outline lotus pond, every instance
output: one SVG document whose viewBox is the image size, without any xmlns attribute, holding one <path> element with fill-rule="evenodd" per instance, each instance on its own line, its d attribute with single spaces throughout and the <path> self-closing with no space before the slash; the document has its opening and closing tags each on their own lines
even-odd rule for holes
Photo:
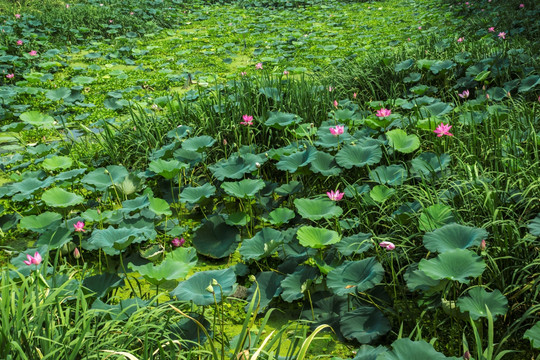
<svg viewBox="0 0 540 360">
<path fill-rule="evenodd" d="M 259 0 L 215 1 L 146 0 L 0 1 L 0 70 L 0 129 L 0 357 L 7 359 L 293 359 L 318 358 L 369 360 L 454 359 L 540 359 L 540 20 L 540 5 L 535 1 L 389 0 L 385 1 Z"/>
</svg>

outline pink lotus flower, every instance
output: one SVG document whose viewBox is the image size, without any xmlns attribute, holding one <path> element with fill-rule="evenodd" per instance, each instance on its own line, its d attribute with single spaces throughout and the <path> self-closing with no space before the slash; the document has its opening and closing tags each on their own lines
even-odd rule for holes
<svg viewBox="0 0 540 360">
<path fill-rule="evenodd" d="M 243 121 L 239 123 L 242 125 L 249 126 L 253 125 L 253 116 L 245 115 L 243 115 Z"/>
<path fill-rule="evenodd" d="M 422 26 L 420 26 L 419 25 L 418 30 L 422 30 Z"/>
<path fill-rule="evenodd" d="M 434 131 L 437 135 L 437 137 L 442 137 L 443 135 L 452 136 L 454 135 L 448 132 L 453 127 L 450 125 L 446 125 L 441 122 L 441 123 Z"/>
<path fill-rule="evenodd" d="M 175 239 L 171 240 L 171 243 L 173 247 L 178 247 L 182 246 L 185 242 L 185 239 L 183 238 L 173 238 Z"/>
<path fill-rule="evenodd" d="M 485 250 L 487 246 L 486 243 L 485 239 L 484 238 L 481 242 L 480 246 L 480 250 L 483 251 Z"/>
<path fill-rule="evenodd" d="M 85 224 L 85 223 L 81 221 L 76 221 L 78 222 L 73 225 L 74 227 L 76 232 L 85 232 L 84 228 Z"/>
<path fill-rule="evenodd" d="M 460 94 L 459 92 L 458 95 L 459 97 L 464 99 L 469 97 L 470 92 L 468 91 L 470 90 L 465 90 Z"/>
<path fill-rule="evenodd" d="M 330 127 L 329 129 L 332 135 L 336 136 L 340 135 L 344 133 L 344 125 L 337 125 L 334 127 Z"/>
<path fill-rule="evenodd" d="M 334 100 L 333 104 L 335 108 L 338 108 L 338 104 L 337 100 Z"/>
<path fill-rule="evenodd" d="M 69 9 L 70 7 L 70 5 L 68 4 L 66 4 L 66 8 Z"/>
<path fill-rule="evenodd" d="M 12 72 L 11 74 L 8 74 L 7 73 L 6 78 L 10 79 L 14 78 L 14 74 Z"/>
<path fill-rule="evenodd" d="M 134 12 L 130 12 L 130 15 L 134 15 Z"/>
<path fill-rule="evenodd" d="M 283 75 L 289 75 L 289 71 L 285 70 L 283 71 Z"/>
<path fill-rule="evenodd" d="M 386 117 L 391 115 L 391 111 L 390 109 L 382 108 L 376 112 L 376 116 L 379 117 Z"/>
<path fill-rule="evenodd" d="M 37 56 L 37 51 L 33 50 L 28 53 L 30 56 Z"/>
<path fill-rule="evenodd" d="M 36 251 L 33 257 L 29 254 L 27 254 L 27 258 L 28 260 L 23 261 L 25 264 L 29 266 L 33 264 L 38 265 L 42 262 L 42 258 L 40 254 Z"/>
<path fill-rule="evenodd" d="M 464 39 L 465 38 L 461 37 L 457 39 L 457 42 L 460 43 L 464 41 Z"/>
<path fill-rule="evenodd" d="M 76 247 L 73 252 L 73 255 L 75 259 L 79 259 L 81 256 L 79 249 Z"/>
<path fill-rule="evenodd" d="M 17 40 L 16 44 L 20 46 L 21 45 L 23 45 L 23 40 Z"/>
<path fill-rule="evenodd" d="M 21 18 L 21 15 L 19 14 L 15 14 L 15 16 L 17 19 Z"/>
<path fill-rule="evenodd" d="M 344 193 L 342 193 L 338 190 L 335 191 L 335 193 L 332 189 L 331 191 L 326 193 L 330 200 L 335 201 L 340 201 L 343 197 Z"/>
<path fill-rule="evenodd" d="M 255 67 L 257 69 L 263 69 L 263 64 L 260 62 L 256 64 Z"/>
<path fill-rule="evenodd" d="M 353 93 L 353 98 L 356 99 L 357 97 L 357 93 L 355 93 L 357 92 Z"/>
<path fill-rule="evenodd" d="M 488 30 L 488 32 L 495 32 L 495 28 L 493 27 L 489 27 Z"/>
<path fill-rule="evenodd" d="M 522 2 L 519 6 L 520 9 L 525 7 L 525 6 Z"/>
<path fill-rule="evenodd" d="M 504 39 L 505 39 L 506 33 L 504 32 L 499 32 L 498 37 Z"/>
<path fill-rule="evenodd" d="M 391 242 L 387 241 L 382 241 L 379 245 L 384 248 L 388 251 L 394 250 L 396 245 Z"/>
<path fill-rule="evenodd" d="M 112 18 L 111 20 L 110 18 L 109 23 L 111 23 L 112 25 L 113 21 Z"/>
<path fill-rule="evenodd" d="M 331 92 L 335 89 L 331 86 L 329 86 L 328 91 Z"/>
<path fill-rule="evenodd" d="M 247 72 L 241 72 L 241 75 L 242 77 L 247 75 Z"/>
</svg>

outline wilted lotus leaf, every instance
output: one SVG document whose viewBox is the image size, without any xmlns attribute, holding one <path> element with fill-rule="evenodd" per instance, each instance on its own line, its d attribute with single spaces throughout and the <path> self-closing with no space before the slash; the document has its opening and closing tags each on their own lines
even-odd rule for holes
<svg viewBox="0 0 540 360">
<path fill-rule="evenodd" d="M 463 283 L 468 283 L 470 277 L 477 277 L 481 275 L 485 269 L 486 265 L 481 257 L 468 250 L 462 249 L 458 249 L 444 252 L 440 254 L 435 258 L 428 260 L 422 259 L 419 264 L 419 269 L 432 279 L 439 280 L 446 279 Z"/>
<path fill-rule="evenodd" d="M 189 272 L 197 263 L 197 254 L 195 249 L 191 247 L 180 247 L 166 254 L 165 258 L 158 266 L 151 263 L 139 266 L 129 263 L 129 267 L 143 276 L 150 282 L 156 285 L 168 280 L 179 280 L 185 277 Z"/>
<path fill-rule="evenodd" d="M 214 258 L 222 258 L 232 254 L 235 250 L 240 240 L 239 232 L 237 228 L 232 226 L 227 225 L 222 217 L 217 215 L 208 218 L 195 232 L 193 236 L 193 245 L 200 254 Z"/>
<path fill-rule="evenodd" d="M 61 188 L 56 187 L 46 190 L 42 195 L 42 199 L 48 206 L 55 207 L 68 207 L 77 205 L 82 203 L 85 200 L 82 196 L 69 192 Z"/>
<path fill-rule="evenodd" d="M 380 145 L 363 146 L 361 145 L 345 145 L 336 155 L 336 160 L 339 165 L 347 169 L 351 169 L 353 167 L 362 167 L 366 165 L 373 165 L 379 163 L 382 157 L 382 153 Z"/>
<path fill-rule="evenodd" d="M 261 190 L 264 188 L 265 184 L 263 180 L 259 179 L 246 179 L 236 182 L 224 182 L 221 186 L 226 193 L 232 196 L 239 198 L 253 197 Z"/>
<path fill-rule="evenodd" d="M 335 231 L 317 227 L 307 226 L 303 226 L 297 230 L 297 235 L 298 239 L 301 245 L 306 247 L 318 249 L 329 245 L 334 244 L 340 241 L 340 235 Z"/>
<path fill-rule="evenodd" d="M 277 230 L 269 228 L 264 228 L 256 234 L 250 239 L 244 239 L 240 248 L 239 251 L 242 257 L 246 260 L 260 260 L 271 255 L 275 252 L 277 247 L 283 242 L 283 237 L 281 232 Z"/>
<path fill-rule="evenodd" d="M 359 292 L 367 290 L 373 287 L 381 281 L 384 274 L 384 270 L 381 264 L 377 262 L 373 256 L 359 261 L 346 261 L 344 264 L 329 272 L 327 279 L 327 286 L 337 295 L 353 294 L 359 291 Z"/>
<path fill-rule="evenodd" d="M 488 232 L 484 229 L 465 226 L 454 223 L 444 226 L 431 232 L 425 234 L 423 240 L 424 245 L 429 251 L 441 253 L 457 249 L 466 249 L 472 246 L 479 246 L 482 240 L 487 238 Z"/>
<path fill-rule="evenodd" d="M 236 276 L 232 267 L 227 269 L 197 272 L 188 279 L 180 283 L 170 294 L 177 297 L 180 301 L 192 301 L 197 305 L 201 306 L 212 305 L 216 300 L 219 304 L 222 299 L 222 295 L 227 296 L 233 294 L 236 288 Z M 212 285 L 215 279 L 220 286 Z"/>
<path fill-rule="evenodd" d="M 299 214 L 304 218 L 315 221 L 323 218 L 328 219 L 340 216 L 343 212 L 342 208 L 338 206 L 332 201 L 328 199 L 314 199 L 301 198 L 293 200 Z"/>
<path fill-rule="evenodd" d="M 387 137 L 389 141 L 389 145 L 399 152 L 406 153 L 410 153 L 414 151 L 419 148 L 420 144 L 419 138 L 415 135 L 408 135 L 404 130 L 400 129 L 395 129 L 386 133 L 386 137 Z"/>
<path fill-rule="evenodd" d="M 180 194 L 180 202 L 194 204 L 199 202 L 204 199 L 209 198 L 215 194 L 216 190 L 214 186 L 209 183 L 205 183 L 204 185 L 196 187 L 186 187 Z"/>
<path fill-rule="evenodd" d="M 507 310 L 508 301 L 504 295 L 499 290 L 495 290 L 489 293 L 484 289 L 480 287 L 476 287 L 469 290 L 468 295 L 458 299 L 457 304 L 461 312 L 468 312 L 470 316 L 474 321 L 481 317 L 487 317 L 488 315 L 486 308 L 487 307 L 492 316 L 501 315 L 505 315 Z"/>
<path fill-rule="evenodd" d="M 383 315 L 381 311 L 374 307 L 368 306 L 361 306 L 354 310 L 341 315 L 340 320 L 340 328 L 341 332 L 346 339 L 350 340 L 354 339 L 361 343 L 368 343 L 374 340 L 380 336 L 388 332 L 391 328 L 390 324 L 387 318 Z"/>
</svg>

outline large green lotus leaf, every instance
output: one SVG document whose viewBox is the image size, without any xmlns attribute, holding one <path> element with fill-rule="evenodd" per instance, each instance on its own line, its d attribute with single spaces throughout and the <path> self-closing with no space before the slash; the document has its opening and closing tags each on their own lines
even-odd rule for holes
<svg viewBox="0 0 540 360">
<path fill-rule="evenodd" d="M 348 311 L 348 306 L 346 297 L 340 297 L 332 294 L 326 291 L 319 291 L 311 294 L 311 304 L 313 305 L 301 312 L 302 317 L 313 322 L 310 326 L 313 329 L 323 324 L 329 325 L 340 340 L 344 340 L 343 334 L 341 334 L 339 322 L 341 315 Z"/>
<path fill-rule="evenodd" d="M 239 198 L 253 197 L 261 190 L 264 188 L 265 184 L 263 180 L 259 179 L 246 179 L 236 182 L 224 182 L 221 186 L 226 193 L 232 196 Z"/>
<path fill-rule="evenodd" d="M 268 306 L 274 298 L 280 295 L 282 291 L 281 283 L 285 276 L 277 273 L 273 271 L 265 271 L 263 272 L 259 272 L 256 276 L 256 281 L 259 287 L 260 294 L 260 298 L 258 298 L 259 304 L 259 313 L 263 312 Z M 256 293 L 256 284 L 253 284 L 248 290 L 248 295 L 246 309 Z"/>
<path fill-rule="evenodd" d="M 426 152 L 421 154 L 412 160 L 411 159 L 412 170 L 418 177 L 422 177 L 430 178 L 439 173 L 448 167 L 451 159 L 449 155 L 445 153 L 441 154 L 440 156 L 430 152 Z"/>
<path fill-rule="evenodd" d="M 61 188 L 56 187 L 46 190 L 42 195 L 42 199 L 48 206 L 55 207 L 68 207 L 77 205 L 82 203 L 85 200 L 82 196 L 69 192 Z"/>
<path fill-rule="evenodd" d="M 219 181 L 223 181 L 225 178 L 232 179 L 240 179 L 244 177 L 244 174 L 249 173 L 257 169 L 255 162 L 251 162 L 247 161 L 242 157 L 238 156 L 232 156 L 227 159 L 222 160 L 209 167 L 213 174 Z"/>
<path fill-rule="evenodd" d="M 116 288 L 124 286 L 125 283 L 123 278 L 119 277 L 117 273 L 105 273 L 97 275 L 84 277 L 83 286 L 87 289 L 92 293 L 94 293 L 97 298 L 102 298 L 108 294 L 112 290 Z"/>
<path fill-rule="evenodd" d="M 424 209 L 420 217 L 419 222 L 419 229 L 422 231 L 432 231 L 445 225 L 456 222 L 452 212 L 453 209 L 450 206 L 442 204 L 435 204 Z"/>
<path fill-rule="evenodd" d="M 239 232 L 237 228 L 226 224 L 224 220 L 221 216 L 212 216 L 201 225 L 194 233 L 192 242 L 197 251 L 202 254 L 214 258 L 222 258 L 232 254 L 235 250 L 240 240 Z"/>
<path fill-rule="evenodd" d="M 63 88 L 53 89 L 52 89 L 46 92 L 45 95 L 47 98 L 53 101 L 58 101 L 62 99 L 64 99 L 70 96 L 72 91 L 68 88 L 61 87 Z"/>
<path fill-rule="evenodd" d="M 506 298 L 499 290 L 495 290 L 489 293 L 484 289 L 480 287 L 475 287 L 468 291 L 468 296 L 460 297 L 457 302 L 458 307 L 462 313 L 467 312 L 474 321 L 481 317 L 487 317 L 488 315 L 486 308 L 487 307 L 492 316 L 500 315 L 504 315 L 506 314 L 508 302 Z"/>
<path fill-rule="evenodd" d="M 180 125 L 167 133 L 167 137 L 173 139 L 179 140 L 183 138 L 189 134 L 192 130 L 193 129 L 189 126 L 184 125 Z"/>
<path fill-rule="evenodd" d="M 233 294 L 236 288 L 236 276 L 233 267 L 221 270 L 214 270 L 199 272 L 196 273 L 186 280 L 181 282 L 170 294 L 177 297 L 180 301 L 192 301 L 197 305 L 201 306 L 212 305 L 216 300 L 219 304 L 222 300 L 222 296 L 228 296 Z M 216 280 L 220 286 L 213 286 L 212 283 Z M 211 285 L 214 293 L 208 291 Z"/>
<path fill-rule="evenodd" d="M 161 159 L 152 161 L 149 165 L 149 169 L 155 173 L 160 175 L 167 179 L 171 179 L 175 177 L 179 173 L 181 169 L 185 169 L 189 168 L 189 165 L 174 159 L 168 161 Z"/>
<path fill-rule="evenodd" d="M 240 248 L 239 251 L 244 260 L 260 260 L 273 254 L 278 246 L 283 243 L 283 236 L 281 232 L 277 230 L 269 228 L 264 228 L 255 235 L 255 236 L 249 239 L 244 239 Z"/>
<path fill-rule="evenodd" d="M 348 133 L 346 127 L 344 133 L 338 136 L 333 135 L 330 131 L 331 126 L 321 126 L 317 133 L 317 140 L 315 141 L 315 145 L 326 148 L 332 149 L 336 149 L 340 145 L 351 142 L 354 138 Z"/>
<path fill-rule="evenodd" d="M 363 253 L 369 249 L 374 245 L 370 240 L 372 235 L 371 233 L 358 233 L 351 236 L 343 238 L 336 244 L 334 246 L 342 255 L 346 256 L 350 256 L 354 254 L 359 254 Z"/>
<path fill-rule="evenodd" d="M 484 229 L 465 226 L 454 223 L 451 223 L 424 235 L 423 240 L 424 245 L 429 251 L 441 253 L 457 249 L 466 249 L 472 246 L 479 246 L 482 240 L 487 238 L 488 232 Z"/>
<path fill-rule="evenodd" d="M 404 275 L 404 278 L 407 284 L 407 288 L 411 291 L 421 290 L 423 291 L 427 291 L 434 287 L 438 286 L 441 280 L 434 280 L 418 269 L 418 262 L 410 265 Z"/>
<path fill-rule="evenodd" d="M 300 299 L 304 296 L 304 293 L 311 284 L 312 281 L 319 275 L 319 271 L 313 267 L 307 266 L 302 265 L 297 267 L 293 273 L 287 275 L 281 282 L 281 286 L 283 290 L 281 296 L 284 301 L 289 302 Z"/>
<path fill-rule="evenodd" d="M 67 169 L 71 167 L 73 163 L 73 161 L 70 157 L 64 156 L 53 156 L 53 157 L 45 159 L 42 164 L 43 168 L 47 170 L 52 171 L 59 169 Z"/>
<path fill-rule="evenodd" d="M 371 180 L 379 184 L 394 186 L 398 185 L 402 185 L 407 178 L 407 170 L 401 165 L 394 165 L 386 166 L 382 165 L 370 171 L 369 176 Z"/>
<path fill-rule="evenodd" d="M 147 215 L 145 216 L 136 216 L 123 220 L 117 223 L 119 228 L 133 229 L 139 232 L 139 238 L 134 240 L 135 243 L 140 242 L 143 240 L 154 240 L 157 235 L 156 227 L 154 222 L 153 217 Z"/>
<path fill-rule="evenodd" d="M 323 218 L 328 219 L 335 217 L 339 217 L 343 211 L 341 207 L 335 205 L 335 202 L 328 199 L 315 199 L 299 198 L 294 200 L 294 203 L 299 214 L 304 218 L 315 221 Z"/>
<path fill-rule="evenodd" d="M 201 135 L 203 136 L 199 136 L 187 139 L 182 143 L 182 148 L 186 150 L 199 152 L 203 150 L 205 148 L 211 147 L 216 141 L 215 139 L 207 135 Z"/>
<path fill-rule="evenodd" d="M 43 114 L 37 111 L 27 111 L 29 112 L 25 112 L 20 115 L 20 119 L 25 123 L 33 125 L 37 127 L 38 126 L 49 126 L 54 124 L 55 120 L 54 118 L 48 115 Z"/>
<path fill-rule="evenodd" d="M 424 108 L 429 113 L 425 115 L 436 116 L 442 116 L 447 114 L 451 112 L 453 108 L 453 104 L 438 101 L 433 103 L 422 108 L 422 113 L 425 113 Z"/>
<path fill-rule="evenodd" d="M 251 220 L 251 218 L 247 213 L 243 212 L 236 212 L 231 214 L 227 214 L 226 219 L 226 224 L 233 226 L 244 226 L 248 224 Z"/>
<path fill-rule="evenodd" d="M 408 59 L 404 61 L 397 64 L 396 64 L 394 69 L 396 72 L 400 72 L 404 70 L 407 70 L 411 68 L 415 61 L 414 59 Z"/>
<path fill-rule="evenodd" d="M 275 189 L 274 191 L 277 195 L 284 196 L 295 194 L 301 192 L 303 189 L 303 184 L 300 182 L 296 181 L 292 181 L 290 182 L 282 185 Z"/>
<path fill-rule="evenodd" d="M 536 236 L 540 236 L 540 212 L 528 225 L 529 230 L 532 235 Z"/>
<path fill-rule="evenodd" d="M 396 191 L 396 190 L 392 188 L 388 188 L 387 186 L 383 185 L 376 185 L 369 193 L 369 195 L 375 202 L 379 203 L 383 203 L 391 197 Z"/>
<path fill-rule="evenodd" d="M 355 294 L 356 291 L 361 292 L 372 288 L 382 280 L 384 274 L 384 270 L 381 264 L 377 262 L 373 256 L 365 259 L 357 261 L 346 261 L 344 264 L 329 272 L 327 276 L 327 285 L 336 295 Z"/>
<path fill-rule="evenodd" d="M 205 183 L 204 185 L 196 187 L 186 187 L 180 194 L 180 202 L 194 204 L 200 202 L 201 200 L 209 198 L 215 194 L 216 190 L 214 186 L 209 183 Z"/>
<path fill-rule="evenodd" d="M 47 187 L 53 183 L 54 179 L 51 177 L 49 177 L 44 180 L 39 180 L 36 178 L 31 177 L 10 185 L 10 194 L 16 194 L 11 198 L 15 201 L 19 201 L 28 200 L 34 192 L 39 189 Z"/>
<path fill-rule="evenodd" d="M 197 164 L 202 161 L 206 154 L 207 153 L 200 153 L 195 151 L 191 151 L 180 148 L 177 148 L 173 153 L 174 158 L 184 163 L 190 164 L 190 166 L 193 166 Z"/>
<path fill-rule="evenodd" d="M 530 75 L 522 80 L 518 90 L 518 92 L 522 93 L 524 92 L 528 92 L 539 84 L 540 84 L 540 76 L 536 75 Z"/>
<path fill-rule="evenodd" d="M 387 318 L 383 315 L 381 311 L 374 307 L 368 306 L 362 306 L 350 312 L 345 313 L 340 318 L 340 328 L 341 332 L 346 339 L 350 340 L 354 339 L 361 343 L 368 343 L 374 340 L 380 336 L 388 332 L 391 328 L 390 324 Z"/>
<path fill-rule="evenodd" d="M 122 211 L 129 213 L 133 211 L 140 210 L 147 208 L 150 204 L 149 198 L 147 195 L 143 195 L 131 200 L 126 200 L 122 202 Z M 97 217 L 97 218 L 92 214 L 93 215 L 89 214 L 88 215 L 94 217 L 94 219 L 90 221 L 98 221 L 99 219 L 99 213 Z"/>
<path fill-rule="evenodd" d="M 99 168 L 89 173 L 80 180 L 85 184 L 89 185 L 93 187 L 99 191 L 103 191 L 114 184 L 118 184 L 122 182 L 129 174 L 125 167 L 116 165 L 112 165 L 105 168 Z"/>
<path fill-rule="evenodd" d="M 72 240 L 71 231 L 63 227 L 57 227 L 49 229 L 42 234 L 39 238 L 37 242 L 35 242 L 34 246 L 39 246 L 46 245 L 50 249 L 56 249 L 60 248 Z"/>
<path fill-rule="evenodd" d="M 60 214 L 53 212 L 45 212 L 39 215 L 31 215 L 22 217 L 20 221 L 20 228 L 30 230 L 37 232 L 42 232 L 51 227 L 55 227 L 61 222 L 62 218 Z"/>
<path fill-rule="evenodd" d="M 318 151 L 315 156 L 310 165 L 310 170 L 315 173 L 319 173 L 325 176 L 332 176 L 339 175 L 342 170 L 338 165 L 333 155 L 320 151 Z"/>
<path fill-rule="evenodd" d="M 387 351 L 387 350 L 388 349 L 383 346 L 374 347 L 367 345 L 362 345 L 356 352 L 356 356 L 352 359 L 355 360 L 376 360 L 378 355 Z"/>
<path fill-rule="evenodd" d="M 366 146 L 358 145 L 345 145 L 336 155 L 336 160 L 339 165 L 347 169 L 351 169 L 353 167 L 361 167 L 367 165 L 373 165 L 379 163 L 382 157 L 382 151 L 379 145 Z"/>
<path fill-rule="evenodd" d="M 259 89 L 259 93 L 265 96 L 270 99 L 272 99 L 277 102 L 281 101 L 281 96 L 280 92 L 277 88 L 273 87 L 265 87 Z"/>
<path fill-rule="evenodd" d="M 83 168 L 79 169 L 75 169 L 68 171 L 62 172 L 57 175 L 54 177 L 54 181 L 68 181 L 73 179 L 85 173 L 86 172 L 86 168 Z"/>
<path fill-rule="evenodd" d="M 163 261 L 157 265 L 150 263 L 139 266 L 129 263 L 129 267 L 143 276 L 152 283 L 157 285 L 168 280 L 179 280 L 187 276 L 190 271 L 197 263 L 197 254 L 195 249 L 191 247 L 180 247 L 171 252 L 167 253 Z"/>
<path fill-rule="evenodd" d="M 458 249 L 445 252 L 440 254 L 435 258 L 428 260 L 422 259 L 419 264 L 419 270 L 420 270 L 433 279 L 438 280 L 446 279 L 463 283 L 468 283 L 470 277 L 477 277 L 481 275 L 485 269 L 486 265 L 481 257 L 468 250 L 462 249 Z"/>
<path fill-rule="evenodd" d="M 524 338 L 525 338 L 529 339 L 533 347 L 537 349 L 540 349 L 540 321 L 538 321 L 533 327 L 527 330 L 524 334 Z"/>
<path fill-rule="evenodd" d="M 94 230 L 90 238 L 82 243 L 82 247 L 87 250 L 94 250 L 103 249 L 104 252 L 109 255 L 118 255 L 121 251 L 134 242 L 141 242 L 144 238 L 142 229 L 121 227 L 122 228 L 114 228 L 110 225 L 107 229 L 102 229 Z"/>
<path fill-rule="evenodd" d="M 420 142 L 419 138 L 415 135 L 408 135 L 404 130 L 400 129 L 394 129 L 386 133 L 386 137 L 387 137 L 389 141 L 389 145 L 399 152 L 406 153 L 410 153 L 414 151 L 420 147 Z"/>
<path fill-rule="evenodd" d="M 149 209 L 157 215 L 161 215 L 170 216 L 172 215 L 172 211 L 170 208 L 169 204 L 164 200 L 159 198 L 155 198 L 151 197 L 150 199 L 149 197 Z"/>
<path fill-rule="evenodd" d="M 403 338 L 397 340 L 392 343 L 392 350 L 378 355 L 377 360 L 450 360 L 460 360 L 455 357 L 447 357 L 443 354 L 436 351 L 432 345 L 422 340 L 418 341 L 413 341 L 408 338 Z"/>
<path fill-rule="evenodd" d="M 295 212 L 287 208 L 278 208 L 269 213 L 268 218 L 267 220 L 273 225 L 277 225 L 279 226 L 287 223 L 295 217 Z"/>
<path fill-rule="evenodd" d="M 277 129 L 282 129 L 292 125 L 300 123 L 303 120 L 298 115 L 287 113 L 279 112 L 274 112 L 270 111 L 269 116 L 265 123 L 266 127 L 267 126 L 273 127 Z"/>
<path fill-rule="evenodd" d="M 304 226 L 299 228 L 297 232 L 297 236 L 300 243 L 303 246 L 316 249 L 325 247 L 329 245 L 334 244 L 340 241 L 340 235 L 335 231 L 317 227 L 308 226 Z"/>
<path fill-rule="evenodd" d="M 283 171 L 287 171 L 291 173 L 295 172 L 300 168 L 308 165 L 315 159 L 315 155 L 317 151 L 314 147 L 308 146 L 306 150 L 302 151 L 299 151 L 288 156 L 281 156 L 280 161 L 276 164 L 276 168 Z"/>
<path fill-rule="evenodd" d="M 142 179 L 138 177 L 135 173 L 130 173 L 120 182 L 114 184 L 115 189 L 120 193 L 126 196 L 132 195 L 137 192 L 141 185 L 143 181 Z"/>
<path fill-rule="evenodd" d="M 76 76 L 71 79 L 71 81 L 74 83 L 78 85 L 84 85 L 89 84 L 95 81 L 96 79 L 92 77 L 84 76 Z"/>
</svg>

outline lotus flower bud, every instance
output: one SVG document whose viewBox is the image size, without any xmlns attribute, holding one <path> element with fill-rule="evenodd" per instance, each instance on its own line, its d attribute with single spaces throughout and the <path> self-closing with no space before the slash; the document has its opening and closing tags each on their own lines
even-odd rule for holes
<svg viewBox="0 0 540 360">
<path fill-rule="evenodd" d="M 480 247 L 481 251 L 484 251 L 485 250 L 487 246 L 486 247 L 486 242 L 484 238 L 481 242 Z"/>
<path fill-rule="evenodd" d="M 218 286 L 219 284 L 217 280 L 216 279 L 212 279 L 212 285 L 214 286 Z"/>
<path fill-rule="evenodd" d="M 249 281 L 254 282 L 256 281 L 256 279 L 254 275 L 250 275 L 249 277 Z"/>
<path fill-rule="evenodd" d="M 73 252 L 73 255 L 75 259 L 79 259 L 81 256 L 80 252 L 77 247 L 76 247 Z"/>
<path fill-rule="evenodd" d="M 463 355 L 463 359 L 466 360 L 470 360 L 471 356 L 470 357 L 470 353 L 467 349 Z"/>
<path fill-rule="evenodd" d="M 257 169 L 258 167 L 258 170 L 261 166 L 262 165 L 258 162 L 255 163 Z"/>
<path fill-rule="evenodd" d="M 207 291 L 211 293 L 214 293 L 214 289 L 213 289 L 212 285 L 210 285 L 206 288 L 206 292 Z"/>
</svg>

